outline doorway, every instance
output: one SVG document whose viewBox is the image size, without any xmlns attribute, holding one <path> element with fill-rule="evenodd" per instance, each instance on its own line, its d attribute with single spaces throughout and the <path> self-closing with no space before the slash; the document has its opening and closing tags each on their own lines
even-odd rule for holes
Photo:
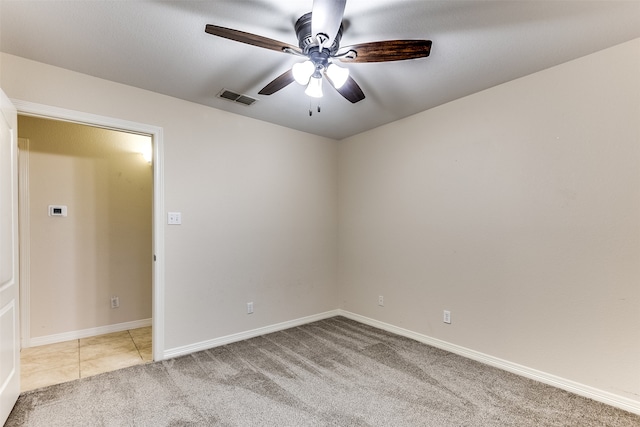
<svg viewBox="0 0 640 427">
<path fill-rule="evenodd" d="M 40 254 L 39 268 L 43 263 L 56 264 L 53 254 L 64 246 L 65 232 L 68 244 L 73 246 L 75 253 L 60 263 L 64 268 L 56 273 L 39 272 L 27 275 L 21 286 L 21 327 L 23 348 L 59 343 L 91 344 L 90 336 L 101 335 L 103 340 L 129 339 L 146 361 L 163 359 L 162 301 L 163 273 L 161 263 L 163 252 L 162 207 L 162 129 L 154 127 L 34 104 L 14 101 L 20 115 L 19 136 L 28 139 L 19 142 L 28 145 L 31 166 L 35 166 L 33 154 L 55 158 L 62 166 L 51 178 L 45 179 L 45 197 L 37 202 L 40 209 L 33 209 L 44 223 L 37 226 L 49 232 L 48 242 L 39 248 L 45 255 Z M 97 157 L 87 151 L 87 145 L 81 147 L 79 157 L 71 160 L 60 153 L 43 153 L 42 147 L 22 131 L 26 124 L 37 120 L 57 123 L 57 125 L 90 128 L 102 134 L 115 133 L 122 139 L 138 140 L 138 144 L 124 144 L 126 148 L 118 154 L 120 163 L 114 168 L 107 157 L 105 147 L 100 144 Z M 56 181 L 61 173 L 77 178 L 73 187 L 83 187 L 89 191 L 104 186 L 108 191 L 90 201 L 89 211 L 79 206 L 79 201 L 54 200 L 55 190 L 64 185 Z M 132 204 L 144 204 L 145 199 L 149 207 L 146 216 L 146 249 L 132 248 L 133 217 L 140 216 L 133 211 Z M 150 183 L 146 189 L 125 169 L 123 163 L 139 162 L 145 165 Z M 87 249 L 81 238 L 92 233 L 94 238 L 107 236 L 107 247 Z M 128 201 L 118 199 L 123 190 L 118 182 L 135 188 L 139 195 Z M 105 228 L 97 225 L 101 215 L 116 217 L 116 221 Z M 65 231 L 64 221 L 71 219 L 72 214 L 83 223 Z M 29 271 L 29 257 L 21 247 L 21 271 Z M 54 286 L 57 280 L 68 285 L 72 280 L 76 282 L 70 293 Z M 76 304 L 74 309 L 55 314 L 55 310 L 67 302 Z M 51 321 L 33 315 L 33 308 L 49 312 Z M 108 178 L 106 183 L 97 178 L 97 168 L 107 172 Z M 45 283 L 45 295 L 36 296 L 41 290 L 36 283 L 38 280 Z M 139 268 L 129 268 L 125 266 L 127 259 L 134 259 Z M 151 163 L 141 158 L 144 151 L 152 155 Z M 89 178 L 79 178 L 85 169 L 92 170 Z M 123 229 L 128 236 L 118 236 L 117 228 Z M 133 282 L 147 282 L 137 290 Z M 18 171 L 23 179 L 26 173 L 21 167 Z M 149 150 L 139 149 L 145 142 Z M 86 192 L 77 199 L 87 199 Z M 145 258 L 135 257 L 142 251 Z M 40 212 L 44 205 L 45 213 Z"/>
</svg>

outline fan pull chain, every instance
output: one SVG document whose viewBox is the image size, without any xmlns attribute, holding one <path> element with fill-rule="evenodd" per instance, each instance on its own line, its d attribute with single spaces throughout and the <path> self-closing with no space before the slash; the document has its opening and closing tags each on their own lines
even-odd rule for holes
<svg viewBox="0 0 640 427">
<path fill-rule="evenodd" d="M 310 100 L 309 112 L 309 116 L 311 116 L 313 115 L 312 106 L 312 101 Z M 317 112 L 319 113 L 321 112 L 321 108 L 319 102 L 317 105 Z"/>
</svg>

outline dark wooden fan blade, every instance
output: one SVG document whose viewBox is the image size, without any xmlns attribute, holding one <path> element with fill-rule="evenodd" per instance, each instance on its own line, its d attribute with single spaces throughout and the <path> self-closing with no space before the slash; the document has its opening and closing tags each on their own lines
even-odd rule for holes
<svg viewBox="0 0 640 427">
<path fill-rule="evenodd" d="M 336 58 L 343 62 L 363 63 L 368 62 L 383 62 L 422 58 L 429 56 L 432 42 L 429 40 L 392 40 L 388 41 L 383 41 L 363 43 L 341 48 L 338 55 L 344 52 L 353 51 L 357 54 L 355 58 L 350 58 L 349 56 Z"/>
<path fill-rule="evenodd" d="M 352 103 L 356 103 L 366 98 L 362 90 L 352 77 L 349 76 L 346 82 L 339 88 L 335 88 L 341 95 Z M 331 80 L 327 78 L 327 79 L 332 85 Z"/>
<path fill-rule="evenodd" d="M 209 34 L 225 38 L 247 44 L 267 49 L 283 52 L 289 50 L 302 54 L 301 50 L 299 47 L 265 37 L 241 31 L 209 24 L 207 24 L 205 30 Z"/>
<path fill-rule="evenodd" d="M 264 87 L 259 93 L 261 95 L 270 95 L 282 89 L 293 82 L 294 80 L 293 74 L 291 70 L 289 70 L 279 76 Z"/>
</svg>

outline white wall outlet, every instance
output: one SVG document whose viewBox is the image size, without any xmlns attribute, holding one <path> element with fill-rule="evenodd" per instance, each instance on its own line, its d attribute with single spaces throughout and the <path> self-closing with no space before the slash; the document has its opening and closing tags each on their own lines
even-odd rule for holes
<svg viewBox="0 0 640 427">
<path fill-rule="evenodd" d="M 112 309 L 119 308 L 119 297 L 117 296 L 112 296 L 111 299 L 111 307 Z"/>
<path fill-rule="evenodd" d="M 378 305 L 380 306 L 384 306 L 384 298 L 381 294 L 378 298 Z"/>
<path fill-rule="evenodd" d="M 247 314 L 251 314 L 255 311 L 254 310 L 253 302 L 248 302 L 247 305 Z"/>
<path fill-rule="evenodd" d="M 169 225 L 180 225 L 181 223 L 181 212 L 168 212 L 168 220 L 167 220 Z"/>
<path fill-rule="evenodd" d="M 444 310 L 443 315 L 443 319 L 444 323 L 449 324 L 451 324 L 451 312 L 447 310 Z"/>
</svg>

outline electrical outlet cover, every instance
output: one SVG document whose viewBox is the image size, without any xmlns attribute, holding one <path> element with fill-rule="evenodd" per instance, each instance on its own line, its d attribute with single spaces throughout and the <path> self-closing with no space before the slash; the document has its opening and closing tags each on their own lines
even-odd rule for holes
<svg viewBox="0 0 640 427">
<path fill-rule="evenodd" d="M 171 225 L 181 225 L 181 212 L 168 212 L 168 224 Z"/>
</svg>

